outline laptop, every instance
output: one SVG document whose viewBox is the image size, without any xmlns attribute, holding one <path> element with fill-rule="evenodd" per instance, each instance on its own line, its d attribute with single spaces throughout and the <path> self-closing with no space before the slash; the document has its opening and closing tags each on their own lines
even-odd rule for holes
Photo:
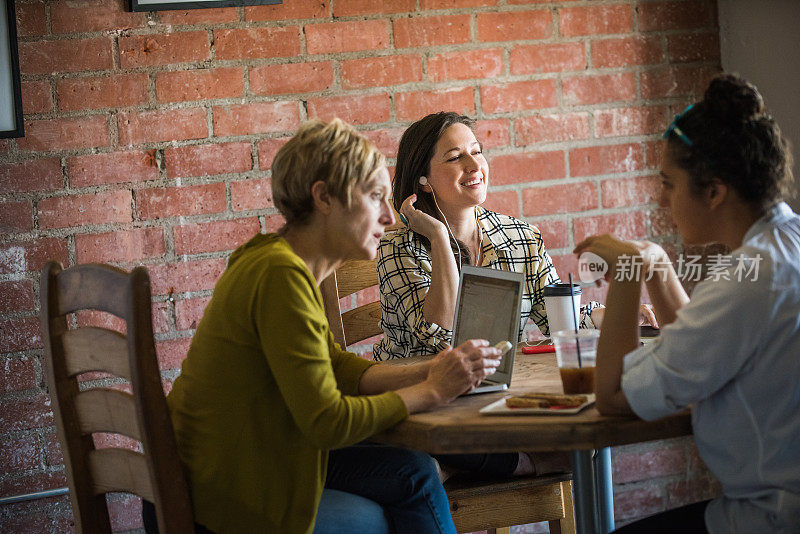
<svg viewBox="0 0 800 534">
<path fill-rule="evenodd" d="M 482 267 L 463 266 L 461 271 L 454 320 L 452 345 L 456 346 L 470 339 L 487 339 L 492 346 L 502 341 L 509 341 L 512 347 L 503 357 L 495 373 L 484 380 L 478 387 L 466 394 L 472 394 L 506 390 L 510 386 L 519 333 L 521 301 L 524 287 L 524 274 Z"/>
</svg>

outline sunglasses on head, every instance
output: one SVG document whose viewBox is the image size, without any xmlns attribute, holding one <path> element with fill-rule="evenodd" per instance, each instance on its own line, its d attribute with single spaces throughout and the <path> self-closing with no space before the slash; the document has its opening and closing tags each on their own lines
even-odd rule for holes
<svg viewBox="0 0 800 534">
<path fill-rule="evenodd" d="M 665 132 L 663 136 L 664 139 L 667 139 L 670 133 L 674 132 L 677 137 L 688 146 L 692 147 L 694 143 L 692 141 L 677 125 L 677 123 L 691 108 L 692 110 L 694 104 L 690 104 L 689 106 L 684 109 L 681 113 L 677 114 Z"/>
</svg>

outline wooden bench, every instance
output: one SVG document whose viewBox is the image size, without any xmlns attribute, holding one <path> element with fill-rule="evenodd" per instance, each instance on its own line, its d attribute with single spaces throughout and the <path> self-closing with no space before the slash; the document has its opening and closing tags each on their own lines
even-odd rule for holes
<svg viewBox="0 0 800 534">
<path fill-rule="evenodd" d="M 567 533 L 575 533 L 575 528 L 572 510 L 571 474 L 561 474 L 550 476 L 531 476 L 497 480 L 462 478 L 453 477 L 444 484 L 450 503 L 451 512 L 457 531 L 461 533 L 485 530 L 499 532 L 510 532 L 510 526 L 496 528 L 500 525 L 520 525 L 544 521 L 548 521 L 550 534 Z"/>
</svg>

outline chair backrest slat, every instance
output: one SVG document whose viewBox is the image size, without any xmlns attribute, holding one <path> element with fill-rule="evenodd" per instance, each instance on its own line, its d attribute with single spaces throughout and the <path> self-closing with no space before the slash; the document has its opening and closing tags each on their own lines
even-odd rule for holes
<svg viewBox="0 0 800 534">
<path fill-rule="evenodd" d="M 88 461 L 92 474 L 93 490 L 95 495 L 112 492 L 127 492 L 134 493 L 151 502 L 155 500 L 148 474 L 148 465 L 144 454 L 124 449 L 112 448 L 94 450 L 88 455 Z"/>
<path fill-rule="evenodd" d="M 145 269 L 137 266 L 131 273 L 106 265 L 81 265 L 65 270 L 57 262 L 48 262 L 43 271 L 41 281 L 41 310 L 48 382 L 68 479 L 77 532 L 98 533 L 112 532 L 104 492 L 121 491 L 136 494 L 154 503 L 161 534 L 193 532 L 194 524 L 188 489 L 177 452 L 174 434 L 162 386 L 153 337 L 149 278 Z M 67 314 L 84 310 L 97 310 L 110 313 L 124 320 L 126 335 L 94 326 L 69 329 Z M 103 371 L 130 381 L 131 393 L 105 388 L 79 388 L 77 376 L 88 371 Z M 92 434 L 99 432 L 122 434 L 141 442 L 144 453 L 118 448 L 95 449 Z"/>
<path fill-rule="evenodd" d="M 329 327 L 332 333 L 335 342 L 339 344 L 344 350 L 346 343 L 339 305 L 339 298 L 336 272 L 333 272 L 319 284 L 327 319 L 329 323 Z"/>
<path fill-rule="evenodd" d="M 67 375 L 71 377 L 90 371 L 103 371 L 130 381 L 131 377 L 130 365 L 128 359 L 128 349 L 126 337 L 118 332 L 102 328 L 92 327 L 85 327 L 75 330 L 68 330 L 60 336 L 63 348 Z"/>
<path fill-rule="evenodd" d="M 372 302 L 341 314 L 345 337 L 351 345 L 379 334 L 382 332 L 380 325 L 381 308 L 379 302 Z"/>
<path fill-rule="evenodd" d="M 338 299 L 378 284 L 377 265 L 377 260 L 356 260 L 346 262 L 320 284 L 320 288 L 330 328 L 333 334 L 335 341 L 343 347 L 357 343 L 381 333 L 380 323 L 381 311 L 379 302 L 372 302 L 348 311 L 341 314 Z"/>
<path fill-rule="evenodd" d="M 81 310 L 95 310 L 107 312 L 122 318 L 127 317 L 127 308 L 130 304 L 127 298 L 128 274 L 121 270 L 110 266 L 95 264 L 88 264 L 64 271 L 59 276 L 59 293 L 57 315 L 64 315 Z"/>
<path fill-rule="evenodd" d="M 375 260 L 352 260 L 344 263 L 336 270 L 339 299 L 359 291 L 378 284 L 377 263 Z"/>
<path fill-rule="evenodd" d="M 87 434 L 102 432 L 122 434 L 138 441 L 143 440 L 137 420 L 135 401 L 134 397 L 129 393 L 108 388 L 96 388 L 79 393 L 75 399 L 75 411 L 82 433 Z"/>
<path fill-rule="evenodd" d="M 331 331 L 335 340 L 343 348 L 383 332 L 379 327 L 380 315 L 380 307 L 378 306 L 377 317 L 374 313 L 374 302 L 364 314 L 350 314 L 346 315 L 347 321 L 353 318 L 355 325 L 343 324 L 343 316 L 340 311 L 338 299 L 346 297 L 364 289 L 377 285 L 379 281 L 377 270 L 377 259 L 371 260 L 351 260 L 344 263 L 319 285 Z M 385 231 L 389 232 L 404 228 L 398 213 L 393 210 L 395 221 L 393 225 L 387 227 Z M 368 316 L 370 320 L 375 320 L 375 328 L 370 328 L 363 323 Z"/>
</svg>

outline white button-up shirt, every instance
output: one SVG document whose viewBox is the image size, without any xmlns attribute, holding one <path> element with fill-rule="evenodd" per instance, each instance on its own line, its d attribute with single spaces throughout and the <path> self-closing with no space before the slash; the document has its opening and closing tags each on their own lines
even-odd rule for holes
<svg viewBox="0 0 800 534">
<path fill-rule="evenodd" d="M 657 341 L 626 355 L 621 386 L 633 411 L 643 419 L 652 420 L 691 406 L 694 435 L 701 457 L 722 484 L 723 496 L 710 502 L 705 515 L 708 531 L 717 534 L 746 533 L 800 533 L 800 218 L 784 203 L 779 203 L 753 225 L 745 235 L 741 247 L 731 253 L 732 265 L 697 285 L 690 302 L 678 312 L 675 322 L 665 327 Z M 754 276 L 754 263 L 759 267 Z"/>
</svg>

